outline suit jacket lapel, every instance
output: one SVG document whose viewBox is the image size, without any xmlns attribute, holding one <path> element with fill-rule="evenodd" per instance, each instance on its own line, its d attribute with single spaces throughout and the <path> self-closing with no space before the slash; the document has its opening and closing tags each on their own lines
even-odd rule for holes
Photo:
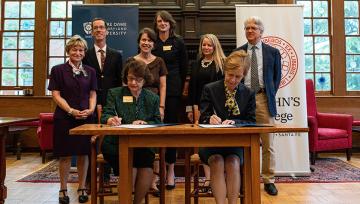
<svg viewBox="0 0 360 204">
<path fill-rule="evenodd" d="M 219 106 L 217 110 L 215 106 L 214 108 L 218 111 L 217 112 L 216 114 L 221 118 L 224 119 L 228 118 L 228 113 L 225 107 L 225 102 L 226 98 L 225 91 L 224 80 L 222 80 L 222 83 L 218 86 L 216 91 L 214 91 L 214 93 L 221 93 L 221 95 L 217 95 L 217 94 L 215 95 L 218 96 L 218 102 L 217 104 Z"/>
<path fill-rule="evenodd" d="M 88 59 L 92 61 L 91 64 L 96 66 L 92 67 L 95 68 L 100 74 L 101 70 L 98 62 L 96 53 L 95 48 L 93 48 L 89 51 L 89 55 L 90 55 Z"/>
<path fill-rule="evenodd" d="M 268 48 L 266 44 L 264 43 L 262 43 L 262 47 L 263 63 L 263 80 L 265 84 L 265 81 L 267 73 L 267 67 L 265 67 L 269 64 L 268 62 L 267 52 L 268 53 L 267 47 Z"/>
<path fill-rule="evenodd" d="M 111 64 L 112 52 L 107 46 L 106 51 L 106 56 L 104 64 L 103 72 L 104 72 L 108 69 L 107 66 L 108 68 Z"/>
</svg>

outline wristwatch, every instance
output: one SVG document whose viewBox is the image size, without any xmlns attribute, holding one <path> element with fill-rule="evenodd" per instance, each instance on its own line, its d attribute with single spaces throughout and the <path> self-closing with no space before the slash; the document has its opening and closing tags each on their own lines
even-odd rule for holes
<svg viewBox="0 0 360 204">
<path fill-rule="evenodd" d="M 71 116 L 72 116 L 73 109 L 71 107 L 68 112 L 68 115 Z"/>
</svg>

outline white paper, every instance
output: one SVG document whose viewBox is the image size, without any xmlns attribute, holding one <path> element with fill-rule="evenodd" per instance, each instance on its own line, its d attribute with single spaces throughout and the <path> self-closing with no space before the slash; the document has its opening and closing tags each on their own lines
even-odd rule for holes
<svg viewBox="0 0 360 204">
<path fill-rule="evenodd" d="M 125 124 L 121 124 L 123 125 L 114 126 L 112 127 L 121 128 L 135 129 L 139 129 L 150 128 L 157 127 L 157 125 L 151 125 L 147 124 L 145 125 L 141 125 Z"/>
<path fill-rule="evenodd" d="M 207 124 L 199 124 L 199 127 L 206 128 L 232 128 L 236 127 L 236 126 L 229 124 L 228 125 L 224 124 L 215 125 Z"/>
</svg>

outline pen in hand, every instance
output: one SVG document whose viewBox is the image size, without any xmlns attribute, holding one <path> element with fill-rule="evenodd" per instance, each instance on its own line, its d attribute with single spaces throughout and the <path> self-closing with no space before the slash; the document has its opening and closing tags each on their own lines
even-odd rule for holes
<svg viewBox="0 0 360 204">
<path fill-rule="evenodd" d="M 217 116 L 215 109 L 213 108 L 214 113 L 210 118 L 210 124 L 215 125 L 221 124 L 222 122 L 221 118 Z"/>
<path fill-rule="evenodd" d="M 118 113 L 117 113 L 116 109 L 114 109 L 115 115 L 115 116 L 108 118 L 107 123 L 109 125 L 114 126 L 121 125 L 122 118 L 118 117 Z"/>
</svg>

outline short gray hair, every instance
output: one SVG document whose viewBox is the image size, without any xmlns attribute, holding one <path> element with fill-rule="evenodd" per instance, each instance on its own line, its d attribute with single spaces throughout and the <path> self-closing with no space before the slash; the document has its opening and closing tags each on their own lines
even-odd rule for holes
<svg viewBox="0 0 360 204">
<path fill-rule="evenodd" d="M 256 16 L 254 16 L 247 18 L 244 22 L 244 29 L 245 29 L 248 23 L 253 22 L 258 26 L 261 34 L 263 34 L 264 30 L 264 25 L 260 17 Z"/>
<path fill-rule="evenodd" d="M 83 47 L 86 53 L 87 47 L 87 43 L 82 37 L 78 35 L 73 35 L 75 36 L 72 36 L 66 44 L 65 49 L 66 53 L 70 53 L 69 52 L 72 47 L 79 46 Z"/>
</svg>

